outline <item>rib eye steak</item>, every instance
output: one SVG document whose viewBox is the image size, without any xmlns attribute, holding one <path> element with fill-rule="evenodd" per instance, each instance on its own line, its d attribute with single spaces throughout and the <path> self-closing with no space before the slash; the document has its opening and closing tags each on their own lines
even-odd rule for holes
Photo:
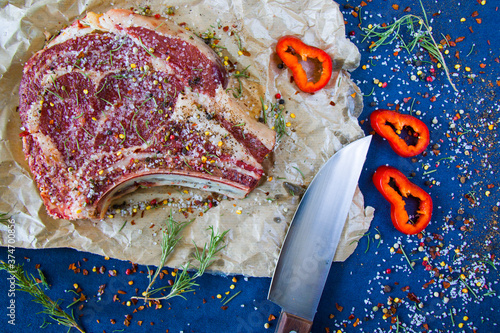
<svg viewBox="0 0 500 333">
<path fill-rule="evenodd" d="M 219 57 L 197 36 L 162 18 L 146 17 L 127 10 L 113 9 L 102 15 L 91 13 L 66 28 L 42 50 L 38 52 L 26 63 L 20 87 L 20 114 L 24 129 L 21 134 L 26 158 L 48 212 L 52 217 L 68 219 L 102 218 L 112 200 L 134 190 L 139 186 L 180 185 L 214 191 L 236 198 L 243 198 L 256 187 L 263 173 L 262 161 L 275 145 L 275 132 L 251 117 L 225 90 L 228 83 L 228 75 Z"/>
</svg>

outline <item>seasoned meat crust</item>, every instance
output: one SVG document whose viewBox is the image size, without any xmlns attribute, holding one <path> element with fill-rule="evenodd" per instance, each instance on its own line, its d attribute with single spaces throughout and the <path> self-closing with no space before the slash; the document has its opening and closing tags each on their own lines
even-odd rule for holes
<svg viewBox="0 0 500 333">
<path fill-rule="evenodd" d="M 20 114 L 25 130 L 22 134 L 24 152 L 49 214 L 55 218 L 74 219 L 103 217 L 112 200 L 141 186 L 181 185 L 219 192 L 235 198 L 243 198 L 256 187 L 263 173 L 262 161 L 275 145 L 275 133 L 266 126 L 257 122 L 235 101 L 225 91 L 228 79 L 225 69 L 216 55 L 201 39 L 176 25 L 164 20 L 139 15 L 127 10 L 113 9 L 102 15 L 91 13 L 71 25 L 26 63 L 20 87 Z"/>
</svg>

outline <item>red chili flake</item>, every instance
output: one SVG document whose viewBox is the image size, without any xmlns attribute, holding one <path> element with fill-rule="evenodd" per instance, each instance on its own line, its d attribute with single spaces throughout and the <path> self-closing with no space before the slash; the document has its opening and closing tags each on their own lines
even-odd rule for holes
<svg viewBox="0 0 500 333">
<path fill-rule="evenodd" d="M 114 319 L 110 319 L 110 323 L 114 325 L 115 323 L 116 325 L 116 320 Z"/>
<path fill-rule="evenodd" d="M 268 321 L 272 321 L 276 319 L 276 317 L 272 314 L 270 314 L 268 318 Z"/>
<path fill-rule="evenodd" d="M 222 306 L 221 309 L 225 311 L 226 309 L 227 311 L 228 306 Z"/>
<path fill-rule="evenodd" d="M 393 4 L 392 7 L 394 10 L 398 10 L 399 9 L 399 5 L 395 4 Z"/>
<path fill-rule="evenodd" d="M 402 11 L 407 12 L 411 12 L 411 8 L 409 7 L 407 7 Z"/>
<path fill-rule="evenodd" d="M 477 11 L 474 11 L 471 15 L 471 17 L 477 17 L 479 15 Z"/>
<path fill-rule="evenodd" d="M 275 96 L 276 99 L 280 99 L 281 98 L 281 94 L 277 93 Z"/>
<path fill-rule="evenodd" d="M 331 100 L 329 104 L 332 106 L 335 106 L 336 104 L 336 103 L 332 101 Z"/>
<path fill-rule="evenodd" d="M 482 23 L 482 19 L 481 18 L 477 18 L 476 21 L 479 25 L 480 24 Z"/>
<path fill-rule="evenodd" d="M 436 101 L 436 97 L 434 96 L 433 95 L 430 99 L 430 102 L 435 102 Z"/>
<path fill-rule="evenodd" d="M 340 306 L 337 302 L 335 305 L 337 310 L 340 312 L 342 312 L 343 308 L 344 307 Z"/>
<path fill-rule="evenodd" d="M 19 137 L 25 137 L 29 135 L 30 134 L 29 131 L 26 130 L 24 131 L 20 133 L 19 132 Z"/>
<path fill-rule="evenodd" d="M 473 29 L 471 28 L 473 27 L 469 27 L 470 32 L 473 33 L 474 33 Z"/>
<path fill-rule="evenodd" d="M 169 140 L 174 140 L 175 138 L 175 137 L 172 133 L 169 138 L 171 139 Z"/>
<path fill-rule="evenodd" d="M 160 14 L 156 14 L 153 16 L 157 19 L 160 19 L 161 17 L 161 15 Z"/>
<path fill-rule="evenodd" d="M 457 43 L 461 42 L 466 38 L 464 37 L 459 37 L 454 41 Z"/>
<path fill-rule="evenodd" d="M 407 297 L 412 301 L 419 303 L 420 301 L 417 296 L 413 293 L 409 292 Z"/>
<path fill-rule="evenodd" d="M 389 269 L 386 269 L 386 274 L 390 274 L 391 273 L 391 269 L 387 268 Z"/>
<path fill-rule="evenodd" d="M 387 82 L 385 82 L 382 84 L 382 88 L 386 88 L 387 86 Z"/>
<path fill-rule="evenodd" d="M 355 31 L 350 31 L 349 35 L 351 36 L 355 36 Z"/>
<path fill-rule="evenodd" d="M 127 268 L 129 269 L 126 269 L 125 273 L 126 275 L 130 275 L 132 273 L 131 269 Z"/>
</svg>

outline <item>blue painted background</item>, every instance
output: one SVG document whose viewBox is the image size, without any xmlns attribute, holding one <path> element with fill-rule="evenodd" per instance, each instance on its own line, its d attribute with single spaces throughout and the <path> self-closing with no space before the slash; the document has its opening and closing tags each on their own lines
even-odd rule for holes
<svg viewBox="0 0 500 333">
<path fill-rule="evenodd" d="M 375 207 L 376 213 L 368 234 L 361 239 L 355 253 L 345 263 L 334 263 L 314 322 L 313 332 L 472 332 L 498 332 L 500 287 L 499 282 L 499 238 L 497 209 L 499 205 L 497 168 L 500 160 L 498 155 L 499 89 L 499 1 L 451 0 L 423 1 L 435 38 L 439 41 L 448 34 L 454 42 L 459 36 L 466 39 L 448 48 L 449 52 L 445 57 L 459 92 L 453 91 L 442 70 L 437 69 L 425 52 L 421 52 L 422 65 L 417 68 L 414 64 L 417 50 L 411 54 L 397 48 L 397 43 L 381 47 L 371 54 L 368 50 L 369 41 L 362 41 L 361 25 L 389 23 L 407 13 L 422 15 L 420 4 L 405 0 L 374 0 L 359 8 L 358 17 L 351 15 L 361 1 L 339 1 L 346 21 L 346 33 L 362 52 L 361 66 L 351 76 L 366 96 L 364 110 L 359 119 L 366 134 L 371 132 L 368 119 L 371 112 L 378 108 L 398 109 L 404 113 L 420 111 L 420 118 L 428 125 L 431 132 L 431 143 L 425 154 L 412 158 L 398 157 L 382 138 L 375 136 L 359 183 L 367 205 Z M 63 309 L 72 302 L 74 294 L 65 290 L 73 289 L 74 282 L 79 285 L 88 299 L 80 311 L 73 305 L 75 316 L 87 332 L 259 332 L 274 331 L 276 320 L 268 321 L 270 315 L 279 316 L 280 308 L 266 300 L 270 279 L 237 277 L 235 283 L 228 277 L 206 275 L 201 278 L 195 293 L 186 294 L 187 300 L 175 298 L 158 310 L 150 308 L 132 313 L 141 303 L 131 307 L 121 304 L 135 294 L 135 289 L 144 290 L 148 282 L 144 273 L 124 274 L 132 264 L 68 249 L 34 250 L 15 249 L 17 263 L 23 263 L 26 270 L 36 276 L 35 264 L 39 264 L 51 286 L 48 295 L 60 299 Z M 430 193 L 434 202 L 433 218 L 423 238 L 402 235 L 392 227 L 388 204 L 372 185 L 371 177 L 376 168 L 384 164 L 395 166 Z M 4 271 L 0 275 L 0 332 L 65 332 L 64 328 L 52 322 L 42 329 L 44 321 L 40 306 L 31 302 L 29 295 L 16 292 L 16 327 L 7 324 L 8 275 Z M 426 76 L 431 74 L 431 66 L 437 70 L 434 82 L 410 79 L 420 69 Z M 218 295 L 228 291 L 232 295 L 241 291 L 224 309 Z M 94 273 L 92 267 L 118 271 L 117 277 Z M 383 308 L 396 308 L 393 321 L 383 318 Z M 87 276 L 67 269 L 72 263 L 90 272 Z M 422 309 L 407 297 L 412 292 L 422 303 Z M 415 264 L 412 270 L 404 255 L 398 252 L 398 245 Z M 99 285 L 107 284 L 101 299 L 96 296 Z M 128 328 L 123 324 L 126 314 L 132 315 L 131 324 Z M 118 290 L 126 291 L 116 303 L 112 299 Z M 387 83 L 387 87 L 381 88 L 374 84 L 374 78 Z M 0 259 L 6 259 L 6 248 L 0 248 Z M 434 259 L 431 254 L 433 247 L 439 254 Z M 146 271 L 146 267 L 139 266 L 138 270 Z M 269 321 L 270 329 L 263 327 Z M 379 232 L 381 239 L 374 239 Z"/>
</svg>

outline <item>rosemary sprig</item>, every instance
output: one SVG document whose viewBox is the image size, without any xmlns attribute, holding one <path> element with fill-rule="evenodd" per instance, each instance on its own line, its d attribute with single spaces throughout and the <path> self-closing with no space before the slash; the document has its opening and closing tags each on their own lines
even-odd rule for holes
<svg viewBox="0 0 500 333">
<path fill-rule="evenodd" d="M 302 179 L 305 179 L 305 177 L 302 171 L 298 168 L 294 166 L 291 166 L 298 171 L 302 177 Z"/>
<path fill-rule="evenodd" d="M 194 274 L 193 278 L 196 278 L 202 275 L 212 262 L 215 255 L 225 247 L 225 245 L 221 247 L 223 241 L 225 236 L 230 230 L 227 230 L 220 234 L 216 233 L 213 227 L 214 226 L 210 226 L 211 234 L 209 243 L 204 245 L 202 252 L 199 251 L 198 247 L 195 247 L 195 251 L 194 258 L 200 263 L 199 266 L 198 271 Z M 193 240 L 194 245 L 196 245 Z"/>
<path fill-rule="evenodd" d="M 16 280 L 16 284 L 19 289 L 18 290 L 26 292 L 33 296 L 33 302 L 43 305 L 43 311 L 40 312 L 46 314 L 59 324 L 68 327 L 69 329 L 74 328 L 83 333 L 85 332 L 77 323 L 73 315 L 67 314 L 59 305 L 59 301 L 54 301 L 47 296 L 33 277 L 34 276 L 29 277 L 25 272 L 22 265 L 10 265 L 0 260 L 0 270 L 4 270 L 13 276 Z"/>
<path fill-rule="evenodd" d="M 234 74 L 233 76 L 237 79 L 238 83 L 238 87 L 236 88 L 229 88 L 225 91 L 229 91 L 231 90 L 235 91 L 233 94 L 234 98 L 241 98 L 243 93 L 243 85 L 241 79 L 241 77 L 248 78 L 251 76 L 247 73 L 247 69 L 248 69 L 250 65 L 244 69 L 244 70 L 239 73 Z"/>
<path fill-rule="evenodd" d="M 193 256 L 199 263 L 198 269 L 192 276 L 187 272 L 190 268 L 190 261 L 181 267 L 181 273 L 177 275 L 172 286 L 164 286 L 148 292 L 143 293 L 144 297 L 132 297 L 136 299 L 153 300 L 153 301 L 166 300 L 178 296 L 185 298 L 182 294 L 194 291 L 194 287 L 199 286 L 195 281 L 198 277 L 202 276 L 207 268 L 212 264 L 215 255 L 226 246 L 221 246 L 225 236 L 229 230 L 227 230 L 219 235 L 212 226 L 208 228 L 211 230 L 211 236 L 209 242 L 205 244 L 201 252 L 196 245 Z M 167 288 L 171 288 L 169 293 L 164 296 L 155 298 L 149 297 L 153 294 Z M 162 253 L 168 244 L 162 242 Z"/>
<path fill-rule="evenodd" d="M 273 117 L 272 118 L 274 119 L 274 123 L 272 129 L 274 129 L 277 134 L 277 139 L 279 142 L 284 135 L 288 135 L 287 131 L 286 130 L 286 125 L 285 120 L 283 114 L 283 109 L 280 108 L 278 103 L 271 103 L 270 106 L 270 111 L 269 111 Z M 266 113 L 264 110 L 264 114 Z"/>
<path fill-rule="evenodd" d="M 40 282 L 44 287 L 46 290 L 50 289 L 50 288 L 46 280 L 45 276 L 39 267 L 38 270 L 37 268 L 40 278 Z"/>
<path fill-rule="evenodd" d="M 432 29 L 428 22 L 425 10 L 421 1 L 420 2 L 422 9 L 424 18 L 411 14 L 404 15 L 393 23 L 385 26 L 375 25 L 372 29 L 366 28 L 361 28 L 365 33 L 363 41 L 368 38 L 375 37 L 380 38 L 369 46 L 371 52 L 375 51 L 378 47 L 392 43 L 395 39 L 399 39 L 403 45 L 403 48 L 409 53 L 413 52 L 414 47 L 418 45 L 424 49 L 441 64 L 451 85 L 455 91 L 458 91 L 451 79 L 448 67 L 440 50 L 439 47 L 432 34 Z M 402 26 L 406 27 L 410 33 L 411 39 L 408 44 L 405 43 L 402 35 L 400 32 Z"/>
<path fill-rule="evenodd" d="M 238 295 L 241 293 L 241 290 L 239 291 L 233 295 L 222 304 L 225 305 L 228 303 Z"/>
<path fill-rule="evenodd" d="M 180 234 L 184 229 L 185 227 L 194 221 L 194 219 L 184 222 L 178 222 L 173 219 L 172 213 L 171 211 L 168 220 L 167 218 L 165 230 L 163 230 L 161 249 L 162 247 L 162 253 L 159 266 L 157 268 L 152 278 L 148 275 L 149 280 L 149 284 L 146 290 L 143 294 L 146 298 L 151 294 L 150 290 L 155 282 L 161 270 L 165 265 L 167 259 L 174 249 L 178 242 L 182 238 Z"/>
<path fill-rule="evenodd" d="M 9 221 L 11 217 L 9 214 L 9 213 L 0 212 L 0 223 L 6 225 L 8 225 Z"/>
<path fill-rule="evenodd" d="M 463 276 L 459 276 L 460 280 L 470 292 L 474 295 L 477 300 L 478 298 L 478 297 L 476 293 L 474 291 L 467 283 L 464 278 L 461 277 Z"/>
<path fill-rule="evenodd" d="M 409 265 L 412 270 L 414 270 L 414 268 L 411 261 L 410 262 L 409 258 L 404 250 L 402 245 L 400 245 L 400 248 Z"/>
</svg>

